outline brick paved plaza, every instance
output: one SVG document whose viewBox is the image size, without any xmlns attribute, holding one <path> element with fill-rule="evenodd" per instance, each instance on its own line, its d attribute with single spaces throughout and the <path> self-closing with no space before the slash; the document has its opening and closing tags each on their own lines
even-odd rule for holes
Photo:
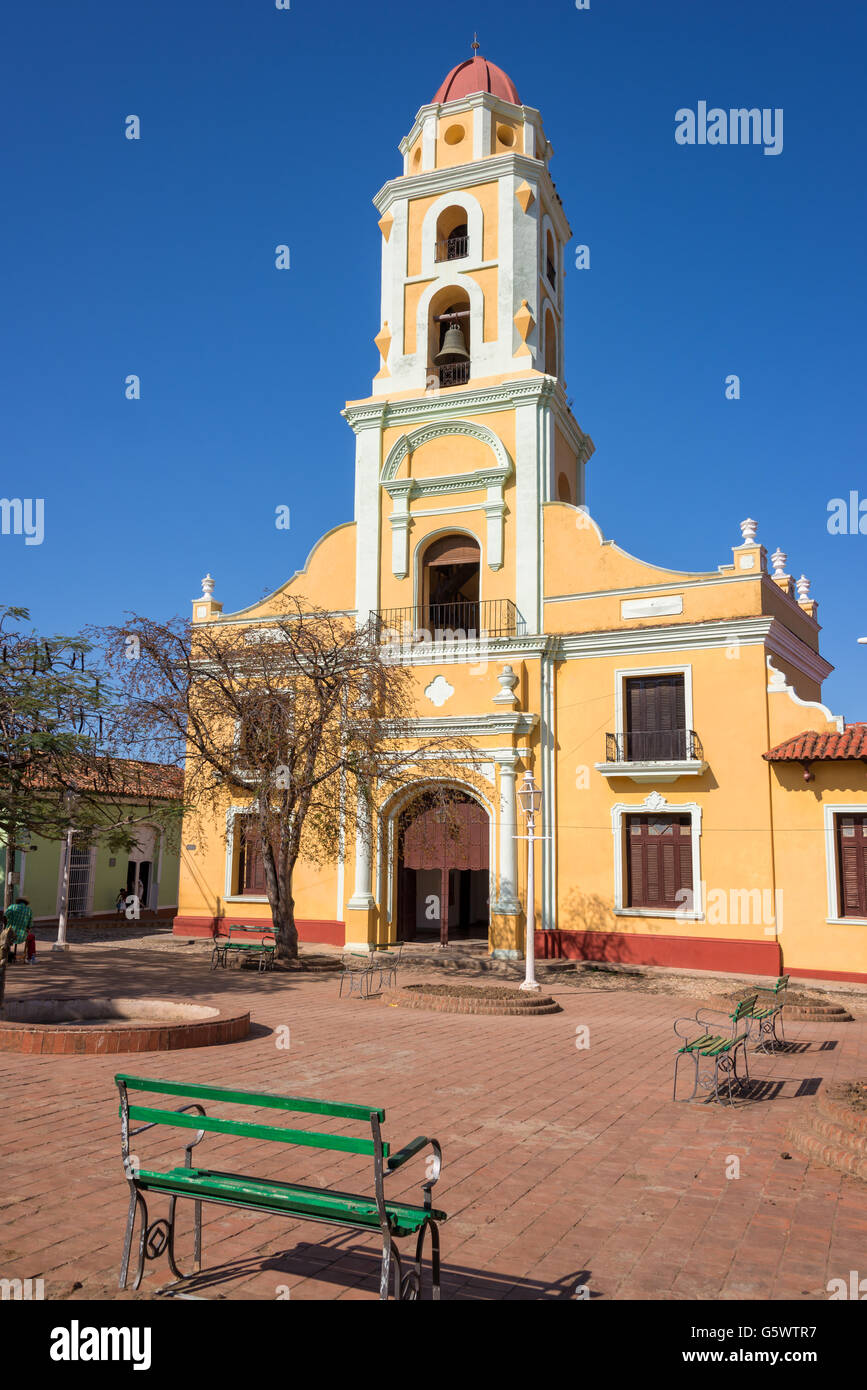
<svg viewBox="0 0 867 1390">
<path fill-rule="evenodd" d="M 672 1103 L 673 1019 L 705 1002 L 706 981 L 690 995 L 559 983 L 550 988 L 564 1012 L 544 1018 L 475 1017 L 393 1009 L 374 999 L 339 999 L 335 975 L 299 977 L 231 970 L 211 974 L 202 948 L 121 949 L 93 943 L 58 957 L 41 945 L 39 966 L 9 970 L 9 996 L 40 993 L 147 994 L 249 1006 L 254 1025 L 250 1039 L 229 1046 L 111 1057 L 0 1055 L 2 1075 L 0 1275 L 44 1279 L 48 1299 L 114 1297 L 128 1195 L 120 1159 L 115 1071 L 382 1105 L 388 1113 L 384 1133 L 397 1147 L 422 1131 L 440 1138 L 446 1162 L 433 1201 L 450 1215 L 442 1230 L 444 1299 L 552 1299 L 572 1297 L 577 1284 L 603 1299 L 827 1299 L 826 1282 L 862 1268 L 867 1228 L 867 1183 L 789 1152 L 785 1127 L 822 1084 L 867 1075 L 865 1010 L 850 1024 L 790 1023 L 786 1031 L 799 1049 L 750 1063 L 765 1095 L 735 1108 Z M 293 1299 L 376 1298 L 379 1241 L 323 1226 L 208 1206 L 204 1208 L 204 1274 L 182 1290 L 203 1298 L 272 1299 L 287 1285 Z M 224 1166 L 353 1190 L 369 1191 L 369 1159 L 297 1149 L 209 1134 L 198 1153 Z M 182 1161 L 182 1136 L 162 1129 L 140 1141 L 140 1153 Z M 420 1160 L 396 1175 L 391 1193 L 417 1201 Z M 151 1295 L 171 1280 L 164 1258 L 148 1266 L 142 1293 Z M 192 1206 L 181 1205 L 179 1254 L 188 1267 Z M 590 1049 L 574 1046 L 579 1024 L 590 1027 Z M 277 1048 L 279 1025 L 291 1028 L 291 1049 Z M 740 1161 L 740 1178 L 726 1178 L 732 1155 Z M 404 971 L 402 984 L 421 977 Z"/>
</svg>

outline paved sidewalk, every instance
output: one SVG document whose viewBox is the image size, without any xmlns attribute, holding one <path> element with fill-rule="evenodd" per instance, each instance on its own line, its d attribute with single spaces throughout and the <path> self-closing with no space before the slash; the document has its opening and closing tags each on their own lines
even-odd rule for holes
<svg viewBox="0 0 867 1390">
<path fill-rule="evenodd" d="M 687 999 L 633 990 L 551 986 L 564 1013 L 538 1018 L 474 1017 L 392 1009 L 375 1000 L 338 1000 L 336 978 L 209 970 L 204 955 L 91 946 L 9 971 L 9 993 L 174 994 L 249 1006 L 255 1026 L 248 1041 L 224 1047 L 110 1058 L 0 1055 L 1 1278 L 44 1278 L 48 1298 L 114 1297 L 128 1194 L 120 1163 L 115 1071 L 125 1068 L 144 1074 L 381 1104 L 387 1110 L 386 1136 L 399 1144 L 424 1131 L 441 1139 L 446 1159 L 434 1201 L 450 1214 L 443 1231 L 444 1298 L 568 1298 L 583 1284 L 592 1298 L 827 1299 L 826 1282 L 864 1268 L 867 1243 L 867 1184 L 787 1152 L 786 1123 L 828 1081 L 867 1075 L 867 1019 L 839 1025 L 787 1024 L 787 1034 L 801 1050 L 750 1062 L 754 1075 L 767 1081 L 766 1097 L 736 1108 L 671 1103 L 674 1016 L 690 1012 Z M 204 1274 L 181 1291 L 197 1297 L 274 1299 L 285 1285 L 294 1299 L 375 1298 L 378 1285 L 378 1241 L 334 1228 L 208 1206 L 204 1207 Z M 276 1156 L 280 1176 L 367 1189 L 365 1159 L 289 1148 Z M 275 1176 L 274 1146 L 208 1135 L 200 1153 Z M 140 1141 L 142 1154 L 183 1155 L 179 1135 L 157 1130 Z M 142 1292 L 152 1294 L 170 1279 L 164 1259 L 149 1266 Z M 181 1204 L 179 1257 L 188 1264 L 191 1206 Z M 412 1196 L 422 1164 L 402 1170 L 391 1191 Z M 589 1026 L 590 1049 L 575 1048 L 577 1026 Z M 289 1051 L 276 1047 L 280 1024 L 292 1030 Z"/>
</svg>

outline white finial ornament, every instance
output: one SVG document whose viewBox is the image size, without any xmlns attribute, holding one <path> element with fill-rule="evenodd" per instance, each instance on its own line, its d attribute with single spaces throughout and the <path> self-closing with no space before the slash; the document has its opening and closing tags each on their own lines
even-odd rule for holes
<svg viewBox="0 0 867 1390">
<path fill-rule="evenodd" d="M 505 665 L 497 677 L 501 689 L 493 698 L 494 703 L 514 706 L 518 703 L 518 698 L 515 693 L 519 680 L 511 665 Z"/>
<path fill-rule="evenodd" d="M 803 574 L 796 582 L 797 597 L 800 602 L 806 602 L 810 600 L 810 580 Z"/>
<path fill-rule="evenodd" d="M 758 521 L 748 518 L 740 522 L 740 528 L 742 536 L 742 544 L 747 545 L 751 545 L 755 543 Z"/>
<path fill-rule="evenodd" d="M 787 578 L 785 567 L 787 555 L 778 547 L 771 557 L 771 561 L 774 568 L 773 572 L 774 578 Z"/>
<path fill-rule="evenodd" d="M 209 573 L 202 579 L 202 598 L 208 600 L 212 599 L 215 586 L 215 581 Z"/>
</svg>

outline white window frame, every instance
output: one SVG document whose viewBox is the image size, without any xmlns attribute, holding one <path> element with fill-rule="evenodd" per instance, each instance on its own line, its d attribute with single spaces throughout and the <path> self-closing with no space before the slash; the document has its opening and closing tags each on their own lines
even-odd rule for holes
<svg viewBox="0 0 867 1390">
<path fill-rule="evenodd" d="M 614 843 L 614 913 L 618 916 L 649 918 L 664 918 L 682 921 L 705 921 L 704 902 L 695 903 L 695 893 L 702 894 L 700 842 L 702 830 L 702 807 L 695 803 L 684 802 L 676 803 L 669 802 L 659 792 L 651 792 L 643 803 L 617 803 L 611 808 L 612 828 Z M 690 815 L 693 888 L 693 910 L 634 908 L 625 906 L 625 866 L 623 817 L 628 814 L 632 815 L 669 816 Z"/>
<path fill-rule="evenodd" d="M 837 858 L 837 837 L 836 817 L 841 814 L 867 815 L 867 805 L 863 802 L 858 804 L 833 804 L 824 806 L 827 896 L 827 916 L 825 921 L 829 924 L 846 926 L 855 925 L 867 925 L 867 918 L 861 917 L 844 916 L 840 915 L 839 870 Z"/>
<path fill-rule="evenodd" d="M 268 895 L 246 895 L 233 892 L 233 869 L 235 834 L 235 821 L 238 816 L 249 815 L 255 813 L 255 805 L 242 806 L 234 805 L 227 810 L 226 817 L 226 853 L 225 868 L 224 901 L 232 903 L 268 903 Z"/>
</svg>

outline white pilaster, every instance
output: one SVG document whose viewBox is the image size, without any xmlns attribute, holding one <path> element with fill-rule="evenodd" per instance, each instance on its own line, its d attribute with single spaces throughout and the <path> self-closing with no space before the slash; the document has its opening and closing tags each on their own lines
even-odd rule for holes
<svg viewBox="0 0 867 1390">
<path fill-rule="evenodd" d="M 367 910 L 376 905 L 372 893 L 372 852 L 369 811 L 363 797 L 359 796 L 356 827 L 355 871 L 354 893 L 347 903 L 348 910 Z"/>
<path fill-rule="evenodd" d="M 363 627 L 369 618 L 369 614 L 379 608 L 380 561 L 380 499 L 379 476 L 381 464 L 381 417 L 359 428 L 356 437 L 355 504 L 356 538 L 356 569 L 355 600 L 358 626 Z"/>
<path fill-rule="evenodd" d="M 517 810 L 516 792 L 517 758 L 509 762 L 500 761 L 500 784 L 499 893 L 491 909 L 498 913 L 514 914 L 520 911 L 520 903 L 517 894 Z"/>
</svg>

